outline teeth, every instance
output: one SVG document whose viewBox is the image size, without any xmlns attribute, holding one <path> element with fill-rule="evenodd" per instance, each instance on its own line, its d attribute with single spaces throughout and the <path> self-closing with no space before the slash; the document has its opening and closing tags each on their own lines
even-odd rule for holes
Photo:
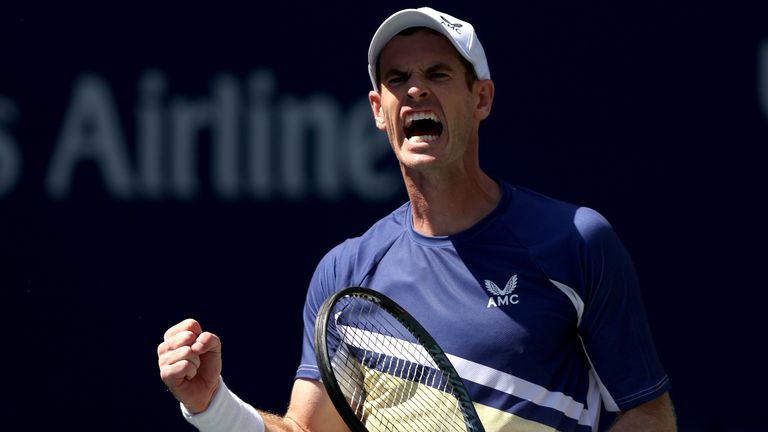
<svg viewBox="0 0 768 432">
<path fill-rule="evenodd" d="M 440 121 L 434 112 L 429 111 L 427 112 L 414 112 L 406 114 L 405 123 L 406 126 L 410 126 L 413 121 L 418 120 L 430 119 L 431 120 L 440 123 Z"/>
<path fill-rule="evenodd" d="M 414 142 L 430 142 L 434 141 L 438 139 L 438 135 L 427 135 L 425 136 L 412 136 L 409 140 L 409 141 Z"/>
</svg>

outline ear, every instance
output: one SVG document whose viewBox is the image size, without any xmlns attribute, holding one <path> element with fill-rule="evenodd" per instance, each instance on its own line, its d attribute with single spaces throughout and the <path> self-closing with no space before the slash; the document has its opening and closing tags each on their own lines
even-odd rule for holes
<svg viewBox="0 0 768 432">
<path fill-rule="evenodd" d="M 495 87 L 492 81 L 490 80 L 480 80 L 476 81 L 474 86 L 477 97 L 477 104 L 475 108 L 475 114 L 478 120 L 483 120 L 490 115 L 492 105 L 495 91 Z"/>
<path fill-rule="evenodd" d="M 376 122 L 376 126 L 379 130 L 386 131 L 386 125 L 383 114 L 382 110 L 381 101 L 381 96 L 378 92 L 374 91 L 369 91 L 369 101 L 373 114 L 374 118 Z"/>
</svg>

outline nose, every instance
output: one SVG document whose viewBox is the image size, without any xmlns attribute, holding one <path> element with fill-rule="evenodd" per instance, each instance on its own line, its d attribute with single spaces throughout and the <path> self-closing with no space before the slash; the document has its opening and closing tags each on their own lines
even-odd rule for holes
<svg viewBox="0 0 768 432">
<path fill-rule="evenodd" d="M 407 93 L 410 98 L 415 99 L 422 99 L 428 96 L 429 92 L 428 87 L 421 82 L 413 82 L 409 88 Z"/>
</svg>

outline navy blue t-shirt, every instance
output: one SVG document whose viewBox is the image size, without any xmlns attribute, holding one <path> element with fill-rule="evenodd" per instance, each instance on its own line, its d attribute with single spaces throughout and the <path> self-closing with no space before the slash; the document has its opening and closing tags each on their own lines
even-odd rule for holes
<svg viewBox="0 0 768 432">
<path fill-rule="evenodd" d="M 313 344 L 315 318 L 320 305 L 331 294 L 347 286 L 365 286 L 384 293 L 410 312 L 443 348 L 466 383 L 486 430 L 524 430 L 597 431 L 609 426 L 599 423 L 602 405 L 609 411 L 626 410 L 659 396 L 670 388 L 668 378 L 659 362 L 647 324 L 634 268 L 628 255 L 608 222 L 594 210 L 576 206 L 501 182 L 501 201 L 490 214 L 468 230 L 452 236 L 424 237 L 413 229 L 409 202 L 372 226 L 365 234 L 338 245 L 321 260 L 312 278 L 305 305 L 303 354 L 296 378 L 319 380 Z"/>
</svg>

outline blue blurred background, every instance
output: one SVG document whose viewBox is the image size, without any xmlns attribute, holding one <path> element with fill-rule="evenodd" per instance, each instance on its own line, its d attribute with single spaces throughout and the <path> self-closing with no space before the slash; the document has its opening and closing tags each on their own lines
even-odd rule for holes
<svg viewBox="0 0 768 432">
<path fill-rule="evenodd" d="M 215 5 L 142 1 L 121 5 L 6 8 L 0 16 L 0 298 L 2 309 L 3 388 L 0 418 L 25 430 L 73 429 L 127 431 L 190 430 L 158 376 L 155 351 L 167 326 L 191 316 L 224 339 L 224 377 L 233 390 L 256 407 L 284 413 L 300 353 L 301 312 L 306 286 L 319 258 L 336 243 L 360 233 L 406 199 L 384 136 L 376 131 L 367 105 L 366 53 L 370 37 L 382 20 L 398 9 L 424 5 L 400 2 Z M 481 160 L 488 173 L 552 196 L 597 209 L 611 221 L 635 261 L 658 350 L 672 380 L 681 431 L 753 431 L 767 424 L 763 349 L 767 287 L 760 269 L 765 267 L 765 171 L 762 147 L 768 144 L 768 4 L 679 1 L 610 2 L 518 1 L 501 4 L 441 0 L 430 5 L 473 22 L 485 47 L 497 91 L 493 113 L 481 128 Z"/>
</svg>

